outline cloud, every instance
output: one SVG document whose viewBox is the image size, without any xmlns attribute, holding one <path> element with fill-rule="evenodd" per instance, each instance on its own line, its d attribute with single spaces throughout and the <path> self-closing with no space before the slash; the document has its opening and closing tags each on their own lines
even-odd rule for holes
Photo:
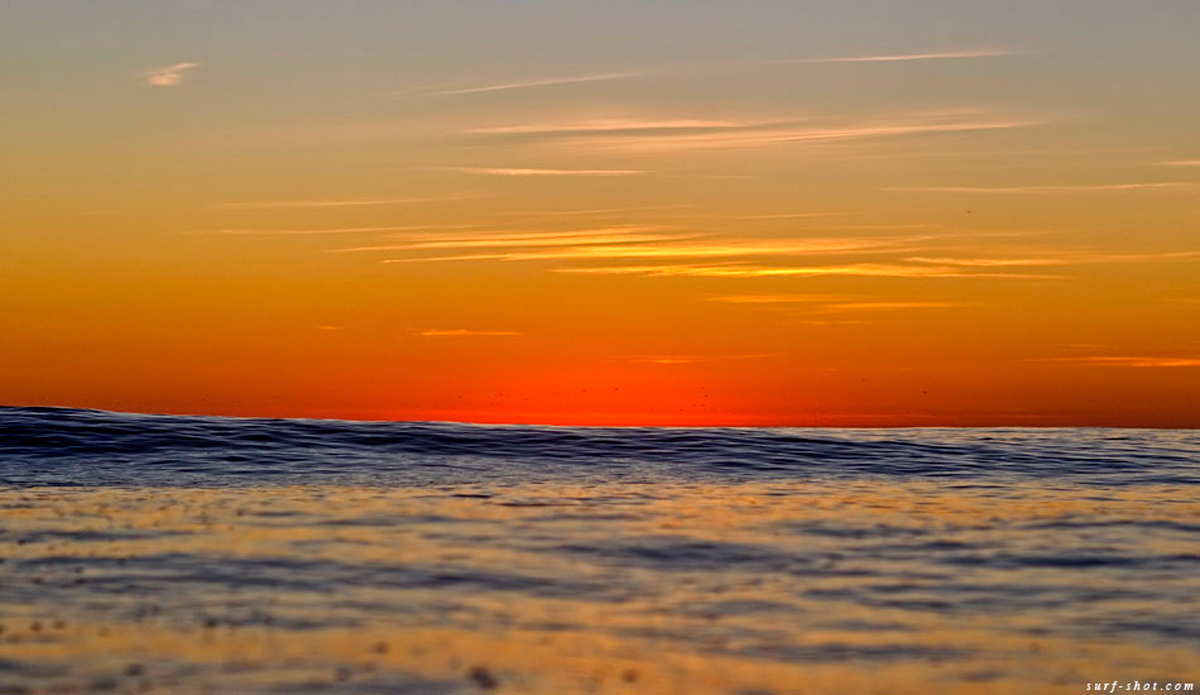
<svg viewBox="0 0 1200 695">
<path fill-rule="evenodd" d="M 1195 160 L 1182 160 L 1158 162 L 1155 164 L 1162 166 L 1177 166 L 1181 167 L 1200 166 L 1200 159 Z"/>
<path fill-rule="evenodd" d="M 954 193 L 1003 194 L 1083 193 L 1090 192 L 1122 191 L 1193 188 L 1200 187 L 1200 183 L 1188 182 L 1139 182 L 1133 183 L 1086 185 L 1053 185 L 997 187 L 946 186 L 890 187 L 882 189 L 893 191 Z"/>
<path fill-rule="evenodd" d="M 863 297 L 820 294 L 780 294 L 778 295 L 733 295 L 712 297 L 708 300 L 740 304 L 798 304 L 813 308 L 806 312 L 872 311 L 929 308 L 942 308 L 968 306 L 960 302 L 921 300 L 890 300 L 886 301 L 870 300 Z"/>
<path fill-rule="evenodd" d="M 630 259 L 645 258 L 708 258 L 750 256 L 791 255 L 841 253 L 853 251 L 894 250 L 895 245 L 923 240 L 927 237 L 894 237 L 881 239 L 874 238 L 766 240 L 754 241 L 734 241 L 699 243 L 662 243 L 597 245 L 534 251 L 518 251 L 437 257 L 394 259 L 384 262 L 432 262 L 489 260 L 512 261 Z"/>
<path fill-rule="evenodd" d="M 393 232 L 472 229 L 475 225 L 408 225 L 401 226 L 358 227 L 344 228 L 314 229 L 269 229 L 237 228 L 214 230 L 216 234 L 259 236 L 294 235 L 332 235 L 343 234 Z"/>
<path fill-rule="evenodd" d="M 473 248 L 537 247 L 545 246 L 558 247 L 569 247 L 582 245 L 619 244 L 670 241 L 691 238 L 679 235 L 643 234 L 636 232 L 657 230 L 658 226 L 648 225 L 561 232 L 485 232 L 439 237 L 423 237 L 419 240 L 396 244 L 354 247 L 334 250 L 332 252 L 349 252 L 436 249 Z M 434 259 L 415 258 L 410 260 L 447 260 L 442 258 Z"/>
<path fill-rule="evenodd" d="M 949 308 L 969 306 L 967 303 L 943 301 L 880 301 L 876 302 L 856 302 L 836 303 L 828 305 L 828 309 L 838 311 L 866 311 L 935 308 Z"/>
<path fill-rule="evenodd" d="M 1155 368 L 1192 367 L 1200 367 L 1200 357 L 1183 356 L 1169 357 L 1147 356 L 1087 356 L 1079 357 L 1046 358 L 1032 361 L 1053 362 L 1071 362 L 1086 366 L 1103 367 Z"/>
<path fill-rule="evenodd" d="M 691 119 L 657 120 L 633 119 L 589 119 L 584 121 L 533 123 L 472 128 L 463 132 L 470 135 L 529 136 L 580 136 L 596 134 L 642 134 L 648 132 L 660 132 L 757 128 L 771 123 L 757 121 L 740 123 L 722 120 L 710 121 Z"/>
<path fill-rule="evenodd" d="M 1064 276 L 1005 273 L 988 273 L 972 272 L 957 268 L 947 267 L 860 263 L 856 264 L 790 267 L 786 266 L 763 266 L 730 264 L 708 265 L 666 265 L 566 268 L 556 268 L 555 272 L 586 274 L 632 274 L 654 276 L 682 276 L 728 278 L 742 278 L 816 276 L 852 276 L 914 278 L 999 278 L 1022 279 L 1064 279 Z"/>
<path fill-rule="evenodd" d="M 771 63 L 851 63 L 874 62 L 897 62 L 998 57 L 1015 55 L 1010 50 L 976 50 L 941 52 L 904 54 L 878 55 L 781 60 L 777 61 L 764 61 Z"/>
<path fill-rule="evenodd" d="M 423 337 L 478 337 L 519 336 L 524 333 L 513 331 L 480 331 L 465 329 L 428 329 L 426 330 L 417 331 L 417 334 Z"/>
<path fill-rule="evenodd" d="M 1082 253 L 1071 259 L 1078 263 L 1128 263 L 1163 261 L 1186 261 L 1200 257 L 1200 251 L 1179 251 L 1175 252 L 1129 253 Z"/>
<path fill-rule="evenodd" d="M 328 208 L 392 205 L 431 202 L 439 202 L 465 199 L 475 196 L 472 194 L 457 194 L 446 196 L 372 199 L 344 200 L 311 200 L 289 201 L 258 201 L 218 204 L 216 208 L 231 209 Z"/>
<path fill-rule="evenodd" d="M 1187 251 L 1140 253 L 1113 253 L 1068 251 L 1056 258 L 966 258 L 944 257 L 907 257 L 904 261 L 955 266 L 978 267 L 1033 266 L 1068 265 L 1079 264 L 1130 263 L 1163 261 L 1185 261 L 1200 256 L 1200 251 Z"/>
<path fill-rule="evenodd" d="M 1065 265 L 1068 261 L 1061 259 L 1038 258 L 1024 259 L 984 258 L 910 257 L 903 260 L 910 262 L 957 266 L 980 267 L 1034 266 L 1045 265 Z"/>
<path fill-rule="evenodd" d="M 676 120 L 589 120 L 565 123 L 559 122 L 533 123 L 471 129 L 463 132 L 468 136 L 566 142 L 575 150 L 582 146 L 594 146 L 606 150 L 657 151 L 723 147 L 753 147 L 805 142 L 835 141 L 932 133 L 966 132 L 1018 128 L 1036 125 L 1041 121 L 1000 117 L 989 117 L 976 113 L 940 113 L 915 116 L 899 116 L 852 123 L 813 125 L 811 121 L 711 121 L 680 119 Z"/>
<path fill-rule="evenodd" d="M 579 216 L 624 216 L 632 212 L 640 213 L 689 208 L 689 205 L 677 204 L 670 205 L 656 205 L 594 208 L 562 210 L 529 210 L 495 213 L 503 216 L 512 217 Z M 661 214 L 655 217 L 663 217 Z"/>
<path fill-rule="evenodd" d="M 423 94 L 430 96 L 450 96 L 533 88 L 556 86 L 592 82 L 635 78 L 642 76 L 641 72 L 616 72 L 589 75 L 557 77 L 494 84 L 464 88 L 430 91 L 408 92 L 397 92 L 393 95 Z"/>
<path fill-rule="evenodd" d="M 707 300 L 720 302 L 758 304 L 763 303 L 822 303 L 848 301 L 856 298 L 840 295 L 810 294 L 778 294 L 774 295 L 731 295 L 711 297 Z"/>
<path fill-rule="evenodd" d="M 805 212 L 801 213 L 785 213 L 769 214 L 747 215 L 705 215 L 697 214 L 685 216 L 689 218 L 714 219 L 743 220 L 764 220 L 818 218 L 840 216 L 844 216 L 857 213 L 833 212 Z"/>
<path fill-rule="evenodd" d="M 164 86 L 169 87 L 178 85 L 184 80 L 186 71 L 194 69 L 202 65 L 197 62 L 184 62 L 167 67 L 149 71 L 144 74 L 147 84 L 154 86 Z"/>
<path fill-rule="evenodd" d="M 726 361 L 735 361 L 759 359 L 769 356 L 764 354 L 738 354 L 736 355 L 638 355 L 619 358 L 623 362 L 666 365 L 676 365 L 691 364 L 703 362 Z"/>
<path fill-rule="evenodd" d="M 465 173 L 498 176 L 594 176 L 605 177 L 642 175 L 648 172 L 641 170 L 611 169 L 560 169 L 538 168 L 488 168 L 466 167 L 454 167 L 449 170 Z"/>
</svg>

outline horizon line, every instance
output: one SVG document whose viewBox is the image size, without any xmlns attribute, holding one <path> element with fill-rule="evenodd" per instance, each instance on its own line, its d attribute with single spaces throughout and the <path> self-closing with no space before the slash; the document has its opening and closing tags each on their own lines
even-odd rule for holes
<svg viewBox="0 0 1200 695">
<path fill-rule="evenodd" d="M 958 430 L 1035 429 L 1039 430 L 1058 429 L 1148 430 L 1200 431 L 1200 423 L 1194 426 L 1146 425 L 1066 424 L 1021 424 L 1011 421 L 1001 421 L 989 424 L 891 424 L 869 425 L 795 424 L 623 424 L 577 424 L 524 420 L 496 420 L 492 421 L 445 419 L 342 418 L 325 416 L 257 415 L 238 415 L 195 412 L 126 411 L 95 407 L 35 404 L 19 405 L 0 403 L 0 410 L 42 410 L 81 411 L 120 415 L 173 418 L 217 418 L 235 420 L 293 420 L 354 423 L 443 424 L 488 427 L 548 427 L 570 429 L 800 429 L 847 430 L 950 429 Z M 841 417 L 884 418 L 893 417 L 877 413 L 856 415 L 848 412 L 821 416 L 836 419 Z M 618 420 L 625 420 L 623 416 L 610 413 L 597 413 L 602 416 L 609 415 Z"/>
</svg>

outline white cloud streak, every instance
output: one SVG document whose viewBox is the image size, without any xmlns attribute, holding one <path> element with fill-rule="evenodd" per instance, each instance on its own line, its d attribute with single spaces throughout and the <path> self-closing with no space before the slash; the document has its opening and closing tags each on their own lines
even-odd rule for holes
<svg viewBox="0 0 1200 695">
<path fill-rule="evenodd" d="M 771 61 L 775 63 L 856 63 L 897 62 L 964 59 L 1012 56 L 1015 52 L 1003 50 L 969 50 L 965 51 L 956 51 L 904 54 L 876 55 L 841 57 L 833 57 Z"/>
<path fill-rule="evenodd" d="M 197 62 L 183 62 L 168 67 L 147 71 L 144 75 L 147 84 L 152 86 L 171 87 L 179 85 L 185 78 L 185 72 L 199 67 L 201 64 Z"/>
<path fill-rule="evenodd" d="M 643 73 L 630 71 L 588 75 L 555 77 L 493 84 L 464 88 L 417 92 L 415 93 L 431 96 L 450 96 L 557 86 L 593 82 L 637 78 Z M 395 95 L 413 94 L 413 92 L 399 92 Z"/>
</svg>

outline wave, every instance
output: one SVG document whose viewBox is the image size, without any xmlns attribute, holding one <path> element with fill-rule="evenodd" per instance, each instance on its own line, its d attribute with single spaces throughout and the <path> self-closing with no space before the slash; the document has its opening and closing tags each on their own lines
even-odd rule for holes
<svg viewBox="0 0 1200 695">
<path fill-rule="evenodd" d="M 85 409 L 34 407 L 0 407 L 0 485 L 128 484 L 225 484 L 264 480 L 386 483 L 391 479 L 461 482 L 472 478 L 527 480 L 543 476 L 625 477 L 694 476 L 728 479 L 811 476 L 914 476 L 970 480 L 1003 477 L 1061 478 L 1101 484 L 1197 484 L 1200 480 L 1200 431 L 1081 428 L 1045 429 L 879 429 L 577 427 L 463 424 L 435 422 L 374 422 L 129 414 Z"/>
</svg>

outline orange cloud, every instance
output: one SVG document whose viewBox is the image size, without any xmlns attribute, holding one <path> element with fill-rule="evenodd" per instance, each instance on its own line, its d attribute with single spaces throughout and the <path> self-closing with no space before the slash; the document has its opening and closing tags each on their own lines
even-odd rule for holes
<svg viewBox="0 0 1200 695">
<path fill-rule="evenodd" d="M 507 336 L 519 336 L 524 333 L 513 331 L 496 331 L 461 329 L 429 329 L 416 332 L 423 337 L 484 337 Z"/>
<path fill-rule="evenodd" d="M 979 273 L 951 267 L 861 263 L 857 264 L 795 267 L 780 266 L 716 265 L 665 265 L 576 268 L 555 268 L 555 272 L 587 274 L 632 274 L 656 276 L 683 276 L 731 278 L 781 277 L 798 276 L 856 276 L 914 278 L 1000 278 L 1023 279 L 1064 279 L 1066 276 L 1006 273 Z"/>
<path fill-rule="evenodd" d="M 951 186 L 888 187 L 883 190 L 917 192 L 997 194 L 1027 194 L 1104 192 L 1172 189 L 1188 189 L 1200 187 L 1200 183 L 1188 182 L 1138 182 L 1132 183 L 1085 185 L 1051 185 L 996 187 Z"/>
<path fill-rule="evenodd" d="M 643 170 L 617 169 L 563 169 L 541 168 L 494 168 L 472 167 L 455 167 L 450 170 L 465 173 L 498 176 L 531 177 L 562 176 L 604 177 L 623 176 L 634 176 L 649 173 Z"/>
<path fill-rule="evenodd" d="M 1153 368 L 1200 367 L 1200 357 L 1183 356 L 1169 357 L 1135 356 L 1086 356 L 1078 357 L 1048 358 L 1036 361 L 1071 362 L 1087 366 L 1106 367 Z"/>
<path fill-rule="evenodd" d="M 990 117 L 972 112 L 894 116 L 861 122 L 816 126 L 799 121 L 711 121 L 688 119 L 666 120 L 587 120 L 571 123 L 552 122 L 478 128 L 465 131 L 468 135 L 515 138 L 549 141 L 560 140 L 570 142 L 573 148 L 585 145 L 630 151 L 662 151 L 722 147 L 751 147 L 806 142 L 846 140 L 927 133 L 964 132 L 1019 128 L 1037 125 L 1040 121 L 999 117 Z"/>
</svg>

